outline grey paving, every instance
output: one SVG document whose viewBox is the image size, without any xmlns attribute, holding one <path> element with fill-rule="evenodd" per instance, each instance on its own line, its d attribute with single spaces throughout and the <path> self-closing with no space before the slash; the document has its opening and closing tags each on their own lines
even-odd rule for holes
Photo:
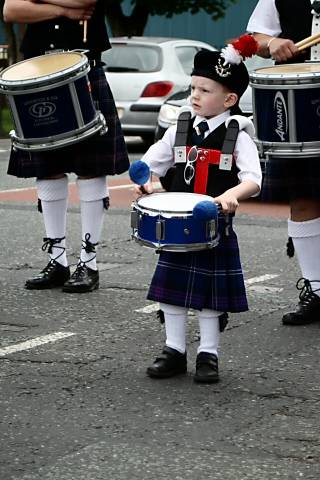
<svg viewBox="0 0 320 480">
<path fill-rule="evenodd" d="M 112 209 L 107 215 L 98 256 L 102 288 L 90 294 L 75 295 L 64 294 L 58 289 L 47 291 L 28 291 L 23 288 L 25 279 L 39 271 L 47 261 L 40 248 L 43 231 L 41 218 L 32 204 L 9 205 L 1 202 L 0 297 L 0 348 L 60 331 L 75 333 L 70 338 L 0 357 L 0 408 L 1 412 L 0 463 L 0 480 L 155 480 L 159 479 L 284 480 L 317 480 L 320 476 L 320 419 L 319 348 L 320 322 L 304 327 L 282 327 L 280 320 L 283 313 L 294 306 L 298 296 L 294 286 L 299 274 L 295 261 L 285 256 L 286 224 L 284 220 L 239 215 L 237 224 L 246 279 L 268 274 L 279 275 L 258 285 L 269 288 L 248 290 L 250 309 L 248 313 L 231 316 L 229 325 L 221 340 L 220 364 L 221 382 L 213 386 L 193 384 L 195 354 L 198 342 L 198 328 L 195 314 L 190 315 L 188 326 L 188 375 L 156 382 L 145 376 L 145 369 L 162 347 L 164 332 L 154 313 L 149 314 L 135 312 L 151 303 L 144 299 L 156 260 L 154 252 L 133 243 L 130 239 L 128 210 Z M 72 207 L 68 214 L 68 254 L 72 264 L 76 263 L 79 248 L 80 216 L 78 207 Z M 14 181 L 4 175 L 6 165 L 5 152 L 0 153 L 1 189 L 14 188 Z"/>
</svg>

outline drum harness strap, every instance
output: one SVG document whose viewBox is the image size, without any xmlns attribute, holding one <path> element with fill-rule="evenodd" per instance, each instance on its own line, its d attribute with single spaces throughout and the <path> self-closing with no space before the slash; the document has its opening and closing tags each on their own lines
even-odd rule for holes
<svg viewBox="0 0 320 480">
<path fill-rule="evenodd" d="M 320 33 L 320 1 L 318 0 L 310 0 L 311 2 L 312 12 L 311 12 L 313 16 L 312 21 L 312 29 L 311 33 L 312 35 Z M 320 59 L 320 49 L 319 44 L 317 44 L 311 47 L 311 61 L 319 61 Z"/>
<path fill-rule="evenodd" d="M 232 170 L 233 154 L 239 131 L 239 123 L 235 120 L 231 120 L 228 124 L 223 144 L 221 151 L 201 147 L 197 147 L 199 161 L 196 162 L 196 167 L 194 193 L 205 194 L 208 180 L 208 170 L 209 164 L 214 164 L 219 165 L 219 168 L 223 170 Z M 192 147 L 186 147 L 187 143 L 191 116 L 191 111 L 183 111 L 179 116 L 177 125 L 177 129 L 174 148 L 174 163 L 187 163 L 187 155 Z"/>
</svg>

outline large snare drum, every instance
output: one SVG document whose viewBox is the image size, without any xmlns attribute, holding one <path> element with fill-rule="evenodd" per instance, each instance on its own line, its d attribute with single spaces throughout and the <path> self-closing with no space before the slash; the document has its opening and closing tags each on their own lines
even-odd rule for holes
<svg viewBox="0 0 320 480">
<path fill-rule="evenodd" d="M 257 138 L 262 144 L 263 150 L 267 149 L 266 154 L 270 153 L 274 156 L 290 156 L 298 155 L 304 157 L 319 156 L 320 150 L 320 63 L 304 63 L 302 64 L 293 64 L 279 65 L 259 69 L 250 74 L 250 82 L 253 94 L 253 112 Z"/>
<path fill-rule="evenodd" d="M 106 130 L 103 114 L 95 109 L 90 90 L 90 85 L 87 74 L 90 69 L 88 58 L 81 52 L 63 52 L 35 57 L 15 64 L 3 70 L 0 74 L 0 92 L 6 95 L 8 99 L 15 128 L 11 135 L 14 148 L 32 151 L 51 150 L 75 143 L 99 132 L 103 134 Z"/>
<path fill-rule="evenodd" d="M 218 232 L 218 221 L 216 218 L 208 221 L 198 220 L 193 217 L 193 207 L 199 202 L 208 200 L 213 201 L 211 197 L 205 195 L 189 193 L 182 193 L 166 192 L 164 193 L 155 193 L 148 196 L 141 197 L 134 202 L 132 206 L 131 218 L 132 236 L 137 242 L 145 246 L 160 250 L 185 252 L 202 250 L 215 247 L 218 243 L 219 239 Z"/>
</svg>

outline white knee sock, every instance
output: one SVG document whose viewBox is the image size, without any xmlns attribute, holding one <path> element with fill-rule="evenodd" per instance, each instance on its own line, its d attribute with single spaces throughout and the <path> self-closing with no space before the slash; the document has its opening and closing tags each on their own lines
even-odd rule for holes
<svg viewBox="0 0 320 480">
<path fill-rule="evenodd" d="M 312 290 L 318 295 L 320 296 L 320 217 L 312 220 L 301 222 L 295 222 L 291 220 L 288 220 L 288 234 L 292 239 L 297 256 L 302 275 L 302 276 L 310 281 Z"/>
<path fill-rule="evenodd" d="M 186 349 L 186 330 L 187 308 L 166 304 L 161 303 L 160 306 L 164 313 L 165 318 L 166 340 L 166 346 L 175 349 L 181 353 L 185 353 Z"/>
<path fill-rule="evenodd" d="M 104 218 L 104 205 L 102 200 L 108 196 L 106 177 L 103 176 L 90 179 L 77 179 L 78 190 L 80 199 L 81 211 L 82 235 L 82 248 L 80 254 L 80 261 L 84 262 L 90 269 L 97 270 L 95 249 L 92 251 L 86 251 L 86 238 L 93 246 L 99 242 Z"/>
<path fill-rule="evenodd" d="M 66 176 L 60 179 L 42 180 L 37 179 L 36 181 L 38 197 L 41 201 L 44 222 L 45 226 L 46 236 L 51 239 L 63 238 L 60 242 L 55 243 L 52 247 L 52 251 L 50 254 L 50 258 L 55 260 L 59 263 L 64 266 L 68 265 L 65 249 L 66 219 L 68 191 L 68 179 Z"/>
<path fill-rule="evenodd" d="M 204 310 L 198 312 L 199 325 L 200 329 L 200 344 L 198 348 L 197 353 L 206 352 L 218 355 L 218 349 L 220 336 L 219 319 L 219 315 L 222 313 L 217 311 L 206 309 L 202 309 Z"/>
</svg>

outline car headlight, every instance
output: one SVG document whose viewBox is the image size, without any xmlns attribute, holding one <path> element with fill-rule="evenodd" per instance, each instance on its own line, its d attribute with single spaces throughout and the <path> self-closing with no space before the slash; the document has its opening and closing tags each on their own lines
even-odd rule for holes
<svg viewBox="0 0 320 480">
<path fill-rule="evenodd" d="M 178 116 L 180 108 L 180 107 L 168 104 L 163 104 L 160 109 L 158 119 L 160 123 L 171 125 L 175 124 L 177 121 Z"/>
</svg>

